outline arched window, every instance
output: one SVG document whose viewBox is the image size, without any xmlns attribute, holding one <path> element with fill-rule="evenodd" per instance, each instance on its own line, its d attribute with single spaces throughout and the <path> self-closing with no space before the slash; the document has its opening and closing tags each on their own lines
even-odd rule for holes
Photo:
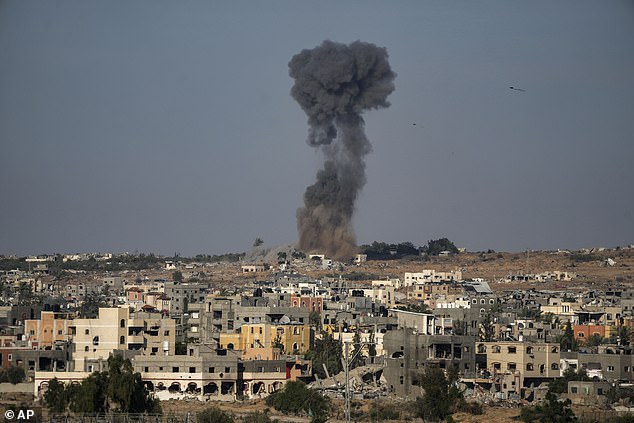
<svg viewBox="0 0 634 423">
<path fill-rule="evenodd" d="M 89 335 L 90 333 L 89 329 L 86 329 L 85 331 L 85 335 Z"/>
<path fill-rule="evenodd" d="M 123 345 L 124 343 L 125 345 L 125 336 L 120 336 L 119 344 Z"/>
<path fill-rule="evenodd" d="M 125 319 L 121 319 L 120 322 L 120 326 L 121 328 L 125 328 Z"/>
<path fill-rule="evenodd" d="M 92 342 L 94 346 L 100 345 L 99 344 L 99 336 L 96 336 L 94 337 Z"/>
</svg>

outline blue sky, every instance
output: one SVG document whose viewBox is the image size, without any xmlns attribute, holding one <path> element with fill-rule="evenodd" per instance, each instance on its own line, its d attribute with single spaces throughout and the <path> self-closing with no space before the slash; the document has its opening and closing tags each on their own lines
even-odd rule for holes
<svg viewBox="0 0 634 423">
<path fill-rule="evenodd" d="M 88 251 L 135 251 L 189 255 L 248 250 L 258 235 L 269 245 L 297 242 L 295 213 L 323 158 L 306 144 L 307 118 L 289 94 L 288 60 L 302 49 L 315 47 L 325 39 L 341 42 L 361 40 L 387 48 L 396 77 L 390 108 L 365 113 L 366 131 L 374 150 L 367 158 L 367 182 L 358 201 L 354 224 L 359 244 L 375 240 L 424 242 L 444 236 L 469 249 L 509 251 L 625 245 L 634 242 L 634 209 L 632 160 L 634 156 L 634 5 L 628 1 L 379 1 L 269 2 L 65 1 L 4 1 L 0 5 L 0 255 Z"/>
</svg>

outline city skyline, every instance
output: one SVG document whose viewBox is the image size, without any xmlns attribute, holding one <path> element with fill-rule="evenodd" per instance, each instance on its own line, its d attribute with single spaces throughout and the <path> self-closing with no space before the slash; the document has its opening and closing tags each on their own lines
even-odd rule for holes
<svg viewBox="0 0 634 423">
<path fill-rule="evenodd" d="M 346 44 L 358 40 L 386 48 L 396 81 L 389 108 L 364 114 L 366 135 L 373 148 L 366 161 L 367 182 L 360 193 L 353 219 L 357 243 L 410 241 L 418 245 L 444 236 L 467 250 L 518 251 L 544 249 L 623 246 L 634 243 L 634 199 L 631 195 L 634 121 L 634 54 L 628 42 L 634 37 L 634 7 L 624 0 L 601 5 L 590 1 L 442 3 L 438 2 L 323 2 L 318 6 L 287 1 L 202 3 L 62 1 L 47 3 L 8 1 L 0 4 L 0 137 L 2 141 L 0 255 L 99 251 L 192 255 L 249 250 L 256 236 L 269 245 L 297 243 L 296 211 L 323 158 L 306 145 L 307 117 L 289 94 L 293 83 L 287 66 L 293 55 L 329 40 Z"/>
</svg>

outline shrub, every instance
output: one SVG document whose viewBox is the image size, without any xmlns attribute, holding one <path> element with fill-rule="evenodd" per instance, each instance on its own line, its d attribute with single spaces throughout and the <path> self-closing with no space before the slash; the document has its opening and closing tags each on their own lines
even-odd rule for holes
<svg viewBox="0 0 634 423">
<path fill-rule="evenodd" d="M 197 414 L 197 423 L 234 423 L 234 419 L 233 416 L 223 411 L 219 407 L 212 406 L 198 413 Z"/>
<path fill-rule="evenodd" d="M 293 413 L 294 414 L 305 413 L 313 418 L 313 422 L 319 419 L 327 419 L 329 408 L 329 400 L 318 391 L 307 387 L 303 382 L 296 381 L 292 381 L 287 383 L 283 390 L 274 393 L 266 399 L 266 404 L 285 414 Z"/>
<path fill-rule="evenodd" d="M 372 404 L 369 414 L 372 421 L 395 420 L 399 420 L 400 416 L 399 412 L 393 404 L 388 404 L 385 403 L 381 404 Z"/>
</svg>

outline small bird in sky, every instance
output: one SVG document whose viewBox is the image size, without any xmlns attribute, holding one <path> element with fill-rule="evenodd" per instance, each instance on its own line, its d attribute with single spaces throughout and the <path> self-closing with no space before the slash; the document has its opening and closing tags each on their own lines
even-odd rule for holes
<svg viewBox="0 0 634 423">
<path fill-rule="evenodd" d="M 512 90 L 524 92 L 527 90 L 521 88 L 517 88 L 512 86 L 510 87 L 508 87 Z"/>
</svg>

